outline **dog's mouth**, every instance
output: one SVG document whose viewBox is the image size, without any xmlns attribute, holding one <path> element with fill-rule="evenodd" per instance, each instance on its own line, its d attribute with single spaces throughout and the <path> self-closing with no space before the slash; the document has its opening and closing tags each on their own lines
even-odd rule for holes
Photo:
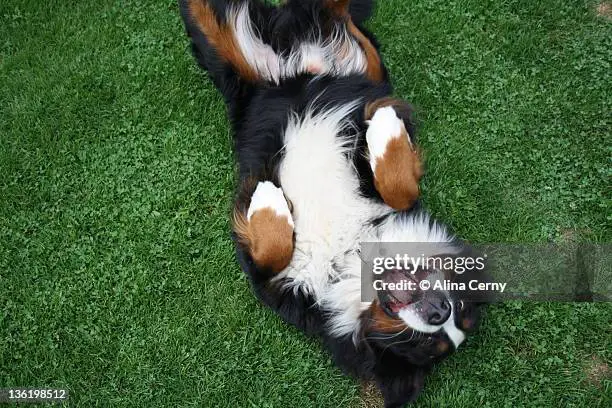
<svg viewBox="0 0 612 408">
<path fill-rule="evenodd" d="M 384 311 L 391 317 L 397 317 L 400 311 L 420 301 L 423 297 L 423 292 L 420 287 L 420 282 L 428 277 L 429 271 L 422 269 L 418 269 L 413 273 L 398 269 L 388 269 L 381 276 L 381 280 L 383 284 L 382 288 L 377 292 L 379 303 Z"/>
</svg>

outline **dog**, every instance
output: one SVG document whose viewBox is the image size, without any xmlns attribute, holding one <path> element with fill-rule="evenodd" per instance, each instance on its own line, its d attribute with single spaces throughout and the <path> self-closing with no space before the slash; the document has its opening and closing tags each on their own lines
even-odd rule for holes
<svg viewBox="0 0 612 408">
<path fill-rule="evenodd" d="M 319 336 L 339 367 L 352 376 L 377 382 L 387 407 L 398 407 L 415 400 L 423 388 L 425 376 L 435 364 L 453 352 L 477 326 L 485 301 L 451 290 L 406 293 L 389 286 L 371 299 L 362 299 L 364 253 L 362 242 L 430 243 L 428 256 L 447 256 L 454 260 L 473 255 L 473 250 L 425 212 L 419 200 L 419 181 L 423 173 L 410 104 L 392 96 L 392 87 L 375 38 L 361 26 L 373 10 L 372 0 L 288 0 L 276 7 L 254 0 L 180 0 L 181 13 L 196 61 L 206 70 L 225 100 L 232 125 L 235 155 L 239 166 L 239 184 L 233 215 L 233 233 L 238 261 L 258 298 L 286 321 L 309 335 Z M 476 269 L 462 274 L 427 266 L 411 274 L 393 268 L 384 275 L 391 282 L 406 278 L 416 283 L 443 278 L 454 281 L 482 278 Z"/>
</svg>

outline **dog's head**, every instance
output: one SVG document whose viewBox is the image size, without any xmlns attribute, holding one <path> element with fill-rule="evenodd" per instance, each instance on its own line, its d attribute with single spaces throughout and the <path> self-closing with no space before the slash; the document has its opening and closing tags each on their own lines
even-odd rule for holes
<svg viewBox="0 0 612 408">
<path fill-rule="evenodd" d="M 467 245 L 456 240 L 443 244 L 449 251 L 426 257 L 414 264 L 414 258 L 404 259 L 390 267 L 385 267 L 375 283 L 376 297 L 367 310 L 361 314 L 360 344 L 364 344 L 372 354 L 375 366 L 374 371 L 387 405 L 394 406 L 393 402 L 399 406 L 415 399 L 423 387 L 425 375 L 433 365 L 456 351 L 470 333 L 478 327 L 483 306 L 492 300 L 489 292 L 476 290 L 477 284 L 490 282 L 485 272 L 484 258 Z"/>
</svg>

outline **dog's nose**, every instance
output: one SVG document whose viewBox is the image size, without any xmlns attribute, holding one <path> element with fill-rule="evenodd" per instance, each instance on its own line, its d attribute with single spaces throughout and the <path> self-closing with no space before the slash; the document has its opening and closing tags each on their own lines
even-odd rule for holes
<svg viewBox="0 0 612 408">
<path fill-rule="evenodd" d="M 433 325 L 441 325 L 449 319 L 451 312 L 451 306 L 449 302 L 446 298 L 438 298 L 428 302 L 427 309 L 427 314 L 428 324 Z"/>
</svg>

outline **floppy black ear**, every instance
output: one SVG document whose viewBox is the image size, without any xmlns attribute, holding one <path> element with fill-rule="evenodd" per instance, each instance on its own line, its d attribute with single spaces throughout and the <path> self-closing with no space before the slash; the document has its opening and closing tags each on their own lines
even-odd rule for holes
<svg viewBox="0 0 612 408">
<path fill-rule="evenodd" d="M 385 408 L 400 408 L 411 402 L 415 401 L 422 390 L 424 385 L 425 371 L 418 369 L 400 376 L 383 376 L 377 377 L 377 383 L 383 395 L 384 399 Z"/>
</svg>

